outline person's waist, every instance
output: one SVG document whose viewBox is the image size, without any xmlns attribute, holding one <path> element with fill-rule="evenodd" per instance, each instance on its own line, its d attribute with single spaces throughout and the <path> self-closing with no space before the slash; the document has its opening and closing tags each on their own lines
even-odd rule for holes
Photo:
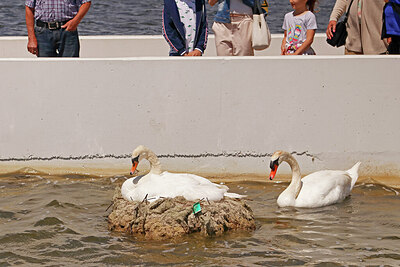
<svg viewBox="0 0 400 267">
<path fill-rule="evenodd" d="M 241 14 L 235 13 L 231 13 L 230 16 L 230 21 L 233 22 L 239 22 L 250 18 L 251 20 L 253 16 L 248 14 Z"/>
<path fill-rule="evenodd" d="M 36 20 L 36 26 L 40 27 L 44 27 L 50 29 L 50 30 L 61 29 L 61 26 L 65 25 L 69 20 L 61 21 L 45 22 L 40 20 Z"/>
<path fill-rule="evenodd" d="M 248 14 L 234 13 L 230 13 L 230 17 L 238 17 L 242 18 L 247 17 L 252 17 L 252 14 Z"/>
</svg>

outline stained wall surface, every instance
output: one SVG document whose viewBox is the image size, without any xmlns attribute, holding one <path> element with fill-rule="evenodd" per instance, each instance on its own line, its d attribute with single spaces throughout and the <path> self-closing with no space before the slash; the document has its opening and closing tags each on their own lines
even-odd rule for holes
<svg viewBox="0 0 400 267">
<path fill-rule="evenodd" d="M 78 59 L 0 59 L 1 86 L 0 95 L 0 167 L 16 163 L 29 166 L 33 161 L 55 166 L 73 164 L 84 167 L 99 161 L 101 167 L 112 166 L 130 169 L 128 155 L 138 144 L 144 144 L 156 152 L 168 170 L 199 173 L 238 174 L 242 173 L 265 175 L 268 171 L 269 155 L 277 149 L 293 152 L 305 173 L 323 168 L 348 169 L 357 161 L 363 161 L 362 174 L 385 175 L 400 175 L 400 142 L 398 142 L 400 129 L 400 93 L 398 84 L 391 79 L 398 75 L 400 56 L 317 56 L 303 57 L 275 57 L 229 58 L 206 57 L 197 59 L 160 57 L 156 58 Z M 289 168 L 282 166 L 281 172 L 289 173 Z"/>
</svg>

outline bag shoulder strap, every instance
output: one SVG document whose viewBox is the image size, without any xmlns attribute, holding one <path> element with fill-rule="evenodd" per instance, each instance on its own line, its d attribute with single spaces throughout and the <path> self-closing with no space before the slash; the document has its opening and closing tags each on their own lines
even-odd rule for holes
<svg viewBox="0 0 400 267">
<path fill-rule="evenodd" d="M 258 15 L 263 14 L 263 13 L 260 0 L 254 0 L 253 13 L 254 15 Z"/>
<path fill-rule="evenodd" d="M 352 7 L 353 0 L 351 0 L 350 4 L 345 15 L 344 22 L 345 23 L 347 23 L 348 18 L 350 11 L 351 5 Z"/>
</svg>

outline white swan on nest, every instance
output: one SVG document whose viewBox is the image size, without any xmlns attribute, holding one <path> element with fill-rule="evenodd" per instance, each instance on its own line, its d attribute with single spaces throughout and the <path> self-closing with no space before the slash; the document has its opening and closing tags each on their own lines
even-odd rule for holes
<svg viewBox="0 0 400 267">
<path fill-rule="evenodd" d="M 270 181 L 274 178 L 278 167 L 283 161 L 287 162 L 290 166 L 292 170 L 292 179 L 289 185 L 279 196 L 277 200 L 278 206 L 283 207 L 291 206 L 295 207 L 312 208 L 325 206 L 341 202 L 349 195 L 358 178 L 358 170 L 361 162 L 356 163 L 352 168 L 346 171 L 336 170 L 327 170 L 315 172 L 301 179 L 300 169 L 298 163 L 290 153 L 283 151 L 277 151 L 271 156 L 270 169 L 271 167 Z"/>
<path fill-rule="evenodd" d="M 147 159 L 150 163 L 150 171 L 147 175 L 135 177 L 126 180 L 121 187 L 121 193 L 124 198 L 129 201 L 141 201 L 146 198 L 152 200 L 162 197 L 171 198 L 178 196 L 182 196 L 188 200 L 197 200 L 205 198 L 209 200 L 216 201 L 220 200 L 225 196 L 233 198 L 240 198 L 244 196 L 233 193 L 228 193 L 229 188 L 226 186 L 213 183 L 207 179 L 193 174 L 181 173 L 170 173 L 162 170 L 161 164 L 156 155 L 149 149 L 141 145 L 136 148 L 132 154 L 132 166 L 131 175 L 134 173 L 139 163 L 143 159 Z"/>
</svg>

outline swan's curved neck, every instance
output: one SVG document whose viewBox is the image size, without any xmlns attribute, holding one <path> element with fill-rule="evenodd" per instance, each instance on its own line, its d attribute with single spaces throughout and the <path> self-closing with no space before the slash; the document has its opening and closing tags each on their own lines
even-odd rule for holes
<svg viewBox="0 0 400 267">
<path fill-rule="evenodd" d="M 298 163 L 294 157 L 290 154 L 289 153 L 284 157 L 283 156 L 282 160 L 288 163 L 291 168 L 292 172 L 292 177 L 291 182 L 285 191 L 290 196 L 294 201 L 297 197 L 300 191 L 302 186 L 301 181 L 301 177 L 300 168 Z"/>
<path fill-rule="evenodd" d="M 147 150 L 145 154 L 144 154 L 146 159 L 150 162 L 150 173 L 159 174 L 163 173 L 162 172 L 162 167 L 160 162 L 158 158 L 155 153 L 150 150 Z"/>
</svg>

